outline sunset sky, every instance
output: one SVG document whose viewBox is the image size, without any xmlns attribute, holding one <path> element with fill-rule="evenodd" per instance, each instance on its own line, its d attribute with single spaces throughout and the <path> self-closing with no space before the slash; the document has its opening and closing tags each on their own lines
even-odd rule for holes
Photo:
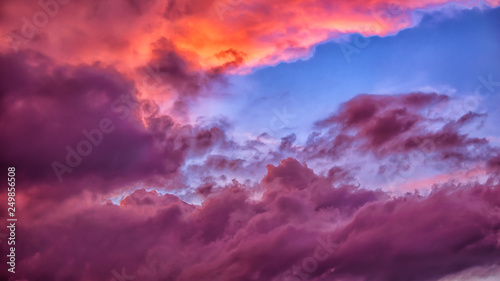
<svg viewBox="0 0 500 281">
<path fill-rule="evenodd" d="M 126 280 L 205 281 L 402 281 L 500 280 L 500 32 L 500 1 L 294 0 L 195 0 L 49 0 L 33 1 L 3 0 L 0 4 L 0 163 L 6 176 L 8 166 L 16 169 L 16 273 L 8 272 L 8 228 L 0 229 L 1 281 L 122 281 Z M 6 183 L 0 192 L 0 218 L 6 222 L 8 195 Z"/>
</svg>

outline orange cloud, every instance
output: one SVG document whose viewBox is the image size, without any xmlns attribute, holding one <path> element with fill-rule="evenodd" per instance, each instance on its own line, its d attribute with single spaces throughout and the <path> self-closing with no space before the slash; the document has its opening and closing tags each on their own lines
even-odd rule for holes
<svg viewBox="0 0 500 281">
<path fill-rule="evenodd" d="M 187 120 L 195 117 L 188 115 L 187 109 L 209 82 L 223 72 L 247 73 L 258 67 L 307 58 L 316 44 L 330 40 L 339 40 L 347 34 L 361 33 L 366 36 L 386 36 L 415 25 L 412 15 L 415 10 L 426 10 L 439 9 L 451 4 L 466 8 L 500 5 L 499 0 L 473 1 L 426 0 L 418 1 L 374 0 L 367 1 L 355 0 L 294 0 L 290 1 L 240 0 L 110 0 L 98 1 L 48 0 L 34 1 L 28 4 L 14 0 L 3 0 L 0 6 L 0 53 L 29 49 L 37 51 L 53 59 L 58 64 L 69 64 L 74 66 L 82 64 L 113 68 L 135 84 L 138 97 L 155 100 L 165 112 L 175 112 Z"/>
<path fill-rule="evenodd" d="M 3 41 L 1 45 L 3 49 L 14 47 L 18 49 L 27 48 L 37 49 L 64 62 L 75 64 L 99 62 L 111 65 L 125 72 L 145 64 L 153 58 L 158 42 L 165 41 L 187 60 L 194 69 L 217 69 L 221 70 L 238 65 L 242 70 L 307 57 L 314 45 L 327 40 L 337 39 L 344 34 L 360 33 L 366 36 L 387 36 L 414 25 L 411 14 L 418 9 L 426 10 L 439 8 L 451 3 L 467 8 L 477 7 L 486 4 L 493 6 L 500 6 L 500 0 L 472 1 L 427 0 L 415 1 L 377 0 L 364 1 L 356 0 L 327 1 L 315 0 L 270 1 L 260 0 L 214 0 L 198 1 L 188 0 L 154 1 L 125 1 L 117 0 L 95 1 L 47 0 L 43 3 L 56 3 L 58 7 L 35 4 L 30 6 L 11 0 L 3 1 L 1 12 Z M 37 29 L 37 35 L 27 38 L 31 28 Z M 47 23 L 43 22 L 40 11 L 47 14 Z"/>
<path fill-rule="evenodd" d="M 363 1 L 307 1 L 303 0 L 285 1 L 276 1 L 216 0 L 203 9 L 196 9 L 197 1 L 175 1 L 174 8 L 169 9 L 174 13 L 176 7 L 181 15 L 168 23 L 169 30 L 173 31 L 175 44 L 180 49 L 191 53 L 202 68 L 208 68 L 231 62 L 231 56 L 222 59 L 215 54 L 227 50 L 233 50 L 244 55 L 243 67 L 249 68 L 289 61 L 305 57 L 309 54 L 311 47 L 321 42 L 338 38 L 344 34 L 360 33 L 366 36 L 378 35 L 385 36 L 396 33 L 415 24 L 412 20 L 412 13 L 417 9 L 429 9 L 438 8 L 453 1 L 440 0 L 408 1 L 379 0 Z M 466 8 L 481 6 L 482 1 L 454 1 Z M 499 5 L 497 0 L 492 0 L 487 3 L 493 6 Z"/>
</svg>

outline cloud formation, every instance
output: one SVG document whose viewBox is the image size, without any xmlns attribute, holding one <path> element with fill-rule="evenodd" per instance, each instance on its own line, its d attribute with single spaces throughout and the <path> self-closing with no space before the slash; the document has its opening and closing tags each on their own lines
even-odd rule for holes
<svg viewBox="0 0 500 281">
<path fill-rule="evenodd" d="M 480 159 L 486 164 L 486 181 L 471 180 L 434 184 L 431 194 L 421 195 L 417 192 L 398 195 L 369 186 L 361 186 L 356 180 L 358 170 L 348 170 L 341 166 L 334 166 L 321 175 L 294 158 L 286 158 L 277 165 L 267 165 L 267 171 L 256 187 L 233 180 L 231 184 L 207 183 L 196 190 L 197 195 L 204 198 L 201 205 L 188 204 L 177 196 L 139 189 L 128 195 L 117 205 L 105 199 L 105 191 L 88 188 L 69 194 L 57 201 L 31 198 L 29 194 L 51 190 L 44 185 L 35 185 L 18 193 L 31 206 L 23 211 L 19 228 L 18 266 L 23 269 L 17 276 L 29 280 L 109 280 L 118 273 L 144 280 L 437 280 L 472 268 L 496 266 L 493 262 L 500 258 L 500 215 L 498 211 L 500 200 L 497 155 L 492 154 Z M 414 133 L 418 137 L 435 137 L 434 133 L 424 132 L 419 123 L 428 122 L 423 111 L 448 100 L 444 95 L 415 93 L 395 96 L 358 96 L 347 102 L 332 116 L 317 123 L 321 127 L 335 126 L 341 131 L 353 131 L 362 147 L 371 147 L 373 153 L 389 153 L 381 148 L 391 142 L 391 154 L 402 154 L 408 149 L 405 134 Z M 146 142 L 143 150 L 181 155 L 179 159 L 170 157 L 148 158 L 148 165 L 142 163 L 132 154 L 122 155 L 130 165 L 163 169 L 171 165 L 176 169 L 188 154 L 195 156 L 206 155 L 211 148 L 232 149 L 221 128 L 196 129 L 176 149 L 169 136 L 176 124 L 166 116 L 153 115 L 142 122 L 132 117 L 121 129 L 129 140 L 139 133 Z M 220 156 L 209 156 L 203 166 L 191 167 L 191 172 L 202 173 L 204 169 L 221 173 L 249 168 L 249 159 L 236 159 Z M 112 93 L 113 72 L 104 72 L 111 77 L 93 85 L 86 75 L 79 75 L 90 89 L 99 85 L 101 99 L 87 99 L 90 103 L 86 110 L 98 110 L 102 100 Z M 129 181 L 151 177 L 157 173 L 165 177 L 165 170 L 150 170 L 140 175 L 106 163 L 107 175 L 118 174 Z M 455 141 L 437 146 L 439 155 L 451 145 L 461 146 L 475 139 L 464 135 Z M 475 115 L 471 114 L 454 121 L 446 121 L 439 133 L 463 124 Z M 371 128 L 387 124 L 388 137 L 381 142 Z M 52 110 L 50 115 L 26 115 L 25 125 L 59 112 Z M 16 107 L 12 96 L 6 95 L 2 99 L 9 102 L 12 110 L 35 105 L 28 103 Z M 79 81 L 75 72 L 59 69 L 53 73 L 72 76 L 74 84 Z M 53 102 L 49 93 L 38 93 L 38 103 Z M 25 176 L 42 180 L 42 173 L 28 170 Z M 42 139 L 35 138 L 34 147 L 53 146 Z M 84 88 L 67 99 L 76 99 L 81 95 L 92 95 Z M 286 137 L 280 146 L 292 147 L 294 137 Z M 464 158 L 473 158 L 474 150 L 463 150 Z M 388 115 L 398 115 L 389 125 L 384 118 Z M 43 158 L 37 150 L 32 150 L 32 159 Z M 476 145 L 489 149 L 487 142 L 479 141 Z M 446 161 L 443 157 L 429 157 L 435 162 Z M 81 174 L 98 173 L 85 167 Z M 260 197 L 255 198 L 254 190 L 260 191 Z M 359 145 L 355 142 L 347 142 L 346 146 Z M 45 147 L 44 154 L 52 152 Z M 116 151 L 109 147 L 107 153 Z M 126 145 L 122 142 L 112 146 Z"/>
<path fill-rule="evenodd" d="M 330 40 L 346 40 L 352 33 L 367 36 L 389 36 L 417 24 L 414 14 L 500 6 L 499 0 L 473 1 L 426 0 L 418 1 L 338 1 L 150 0 L 115 0 L 93 1 L 44 0 L 27 3 L 5 0 L 0 5 L 0 30 L 4 39 L 0 44 L 0 167 L 16 166 L 18 220 L 16 254 L 18 272 L 14 277 L 0 270 L 1 280 L 139 280 L 276 281 L 321 280 L 430 281 L 496 274 L 500 268 L 500 156 L 498 147 L 472 130 L 489 117 L 485 113 L 468 112 L 456 118 L 445 111 L 454 98 L 439 93 L 361 94 L 341 104 L 337 111 L 316 122 L 306 141 L 292 133 L 277 140 L 265 134 L 243 139 L 233 133 L 231 119 L 200 117 L 194 109 L 206 98 L 223 98 L 228 74 L 245 73 L 258 67 L 307 58 L 316 44 Z M 380 178 L 390 181 L 395 174 L 404 180 L 390 190 Z M 0 191 L 0 202 L 7 202 L 7 192 Z M 4 208 L 0 209 L 0 220 L 8 218 Z M 0 252 L 7 252 L 7 244 L 0 243 Z"/>
<path fill-rule="evenodd" d="M 77 192 L 83 189 L 92 189 L 98 192 L 109 191 L 120 185 L 146 181 L 151 184 L 163 186 L 165 180 L 177 175 L 187 156 L 203 156 L 215 147 L 230 147 L 231 143 L 222 129 L 216 126 L 193 126 L 184 124 L 167 115 L 161 113 L 154 101 L 140 98 L 133 82 L 111 68 L 82 65 L 74 67 L 70 65 L 60 66 L 51 59 L 38 53 L 27 51 L 0 55 L 2 77 L 0 107 L 0 130 L 10 133 L 0 138 L 2 158 L 0 166 L 15 165 L 24 168 L 19 171 L 19 176 L 28 184 L 27 188 L 47 183 L 46 188 L 55 194 Z M 178 83 L 191 78 L 177 78 Z"/>
<path fill-rule="evenodd" d="M 115 64 L 126 69 L 142 66 L 154 56 L 151 46 L 167 40 L 192 67 L 204 69 L 230 70 L 236 67 L 250 68 L 274 64 L 308 57 L 313 46 L 324 41 L 340 38 L 346 34 L 360 33 L 365 36 L 386 36 L 416 25 L 413 19 L 413 12 L 418 11 L 445 9 L 465 9 L 488 6 L 495 7 L 499 5 L 498 0 L 478 1 L 453 1 L 441 0 L 407 1 L 380 0 L 374 1 L 277 1 L 210 0 L 204 1 L 178 0 L 173 1 L 123 1 L 119 0 L 93 1 L 63 1 L 47 0 L 37 4 L 27 5 L 14 1 L 4 1 L 2 12 L 3 18 L 2 33 L 6 34 L 3 47 L 16 49 L 37 48 L 68 62 L 75 63 L 100 61 Z"/>
<path fill-rule="evenodd" d="M 173 195 L 160 195 L 154 191 L 138 190 L 122 200 L 120 204 L 89 205 L 80 200 L 69 200 L 61 204 L 53 204 L 49 212 L 25 211 L 23 217 L 24 224 L 19 231 L 23 243 L 20 247 L 20 266 L 23 270 L 19 275 L 28 280 L 65 280 L 69 278 L 80 280 L 111 280 L 111 270 L 125 268 L 127 274 L 142 280 L 321 280 L 433 280 L 474 266 L 488 266 L 500 257 L 500 215 L 497 210 L 500 203 L 498 178 L 492 176 L 486 184 L 446 185 L 436 188 L 428 197 L 411 193 L 398 197 L 391 197 L 386 192 L 363 189 L 351 184 L 348 174 L 340 169 L 334 169 L 326 176 L 320 176 L 294 158 L 284 159 L 278 166 L 268 166 L 268 171 L 261 184 L 265 191 L 261 200 L 251 200 L 245 186 L 235 183 L 216 190 L 208 196 L 201 206 L 189 205 Z M 79 211 L 65 212 L 71 206 Z M 53 212 L 61 214 L 54 219 Z"/>
</svg>

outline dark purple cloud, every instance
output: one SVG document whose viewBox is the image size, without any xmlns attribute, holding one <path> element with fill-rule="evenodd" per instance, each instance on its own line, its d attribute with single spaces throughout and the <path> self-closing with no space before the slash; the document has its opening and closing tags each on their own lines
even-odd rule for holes
<svg viewBox="0 0 500 281">
<path fill-rule="evenodd" d="M 28 186 L 46 184 L 51 192 L 68 193 L 82 189 L 109 190 L 121 184 L 146 181 L 159 183 L 177 172 L 188 154 L 203 155 L 219 144 L 229 145 L 222 129 L 210 126 L 202 127 L 181 125 L 173 118 L 159 113 L 154 102 L 150 100 L 138 100 L 135 84 L 114 70 L 97 65 L 63 66 L 56 65 L 51 59 L 34 52 L 20 52 L 16 54 L 5 54 L 0 56 L 2 77 L 0 99 L 0 129 L 5 132 L 0 139 L 1 166 L 23 167 L 18 174 Z"/>
<path fill-rule="evenodd" d="M 173 195 L 160 195 L 154 191 L 138 190 L 123 200 L 119 206 L 108 204 L 87 206 L 81 201 L 73 206 L 73 211 L 65 211 L 71 203 L 53 204 L 38 210 L 36 202 L 33 211 L 25 210 L 19 230 L 19 277 L 31 280 L 63 280 L 74 279 L 111 280 L 113 270 L 120 272 L 123 267 L 127 274 L 141 280 L 378 280 L 433 280 L 475 266 L 486 266 L 500 257 L 500 216 L 497 210 L 500 205 L 500 191 L 496 177 L 486 184 L 447 185 L 437 188 L 428 196 L 409 194 L 394 198 L 381 191 L 371 191 L 354 186 L 349 172 L 338 168 L 332 169 L 327 176 L 320 176 L 290 157 L 277 166 L 268 166 L 268 172 L 261 184 L 265 191 L 261 201 L 251 200 L 246 186 L 236 183 L 205 193 L 206 198 L 201 206 L 189 205 Z"/>
<path fill-rule="evenodd" d="M 344 104 L 336 114 L 316 124 L 324 132 L 312 134 L 302 151 L 293 134 L 283 138 L 278 148 L 263 159 L 241 158 L 232 150 L 251 151 L 265 145 L 260 139 L 240 146 L 227 136 L 225 121 L 210 125 L 182 125 L 174 117 L 163 115 L 154 100 L 136 98 L 133 84 L 114 70 L 98 66 L 56 66 L 51 60 L 35 53 L 22 52 L 1 57 L 3 72 L 8 74 L 2 83 L 0 125 L 10 136 L 1 138 L 2 165 L 26 167 L 18 172 L 24 186 L 19 192 L 24 207 L 19 216 L 16 278 L 30 280 L 110 280 L 123 273 L 141 280 L 348 280 L 433 280 L 471 268 L 489 266 L 500 257 L 500 228 L 498 172 L 498 152 L 485 140 L 470 136 L 461 130 L 484 116 L 469 113 L 457 120 L 430 117 L 425 111 L 446 101 L 447 97 L 434 94 L 411 94 L 395 96 L 359 96 Z M 433 186 L 434 190 L 423 197 L 416 192 L 399 195 L 376 189 L 371 185 L 361 186 L 356 179 L 358 170 L 339 166 L 330 167 L 319 175 L 304 162 L 287 157 L 277 165 L 268 164 L 266 174 L 254 185 L 226 177 L 232 173 L 252 173 L 269 159 L 275 160 L 290 152 L 302 159 L 343 156 L 347 151 L 369 152 L 376 157 L 404 156 L 428 141 L 433 145 L 426 159 L 433 163 L 459 161 L 484 165 L 485 178 L 480 181 L 463 179 L 459 184 L 451 182 Z M 161 186 L 165 189 L 179 189 L 166 180 L 182 175 L 182 169 L 201 183 L 192 192 L 204 200 L 201 205 L 190 205 L 174 195 L 139 189 L 125 197 L 118 206 L 109 201 L 109 196 L 142 185 Z M 93 149 L 60 184 L 52 166 L 53 161 L 67 164 L 65 146 L 77 148 L 85 136 Z M 198 164 L 186 164 L 190 158 L 199 160 Z M 28 132 L 33 136 L 28 142 L 24 136 Z M 453 164 L 453 170 L 464 168 Z M 5 192 L 0 200 L 7 201 Z"/>
</svg>

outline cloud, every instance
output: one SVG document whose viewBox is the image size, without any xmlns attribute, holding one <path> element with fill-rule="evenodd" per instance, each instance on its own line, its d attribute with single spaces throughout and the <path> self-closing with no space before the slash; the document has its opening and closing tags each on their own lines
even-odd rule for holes
<svg viewBox="0 0 500 281">
<path fill-rule="evenodd" d="M 130 1 L 109 0 L 105 1 L 70 1 L 66 4 L 59 4 L 55 1 L 44 1 L 52 6 L 34 4 L 21 7 L 17 1 L 4 1 L 2 33 L 7 34 L 2 47 L 19 49 L 33 48 L 70 63 L 91 63 L 98 61 L 108 64 L 114 64 L 127 71 L 145 64 L 153 55 L 151 46 L 163 39 L 171 41 L 173 46 L 191 66 L 199 69 L 221 71 L 233 70 L 237 67 L 249 69 L 308 57 L 313 46 L 324 41 L 340 39 L 343 35 L 358 33 L 368 36 L 386 36 L 418 24 L 413 21 L 413 13 L 418 10 L 423 11 L 453 6 L 461 9 L 499 5 L 498 1 L 449 1 L 443 0 L 405 1 L 380 0 L 367 2 L 353 1 L 284 1 L 280 2 L 228 0 L 193 1 L 189 0 L 155 1 Z M 47 18 L 47 22 L 40 22 L 41 13 Z"/>
<path fill-rule="evenodd" d="M 349 1 L 307 1 L 281 2 L 252 1 L 227 0 L 207 1 L 202 3 L 189 1 L 171 1 L 168 10 L 169 27 L 175 30 L 179 29 L 184 32 L 175 37 L 182 49 L 194 53 L 203 67 L 211 67 L 232 62 L 233 58 L 224 59 L 216 55 L 222 52 L 236 52 L 244 55 L 243 60 L 245 66 L 252 67 L 279 63 L 307 57 L 312 47 L 323 41 L 340 38 L 344 34 L 360 33 L 366 36 L 386 36 L 415 25 L 412 19 L 412 12 L 446 6 L 450 1 L 437 0 L 419 1 L 373 1 L 369 2 Z M 483 2 L 458 1 L 457 5 L 466 8 L 481 6 Z M 491 1 L 488 5 L 498 5 Z"/>
<path fill-rule="evenodd" d="M 109 280 L 124 267 L 127 274 L 142 280 L 319 280 L 323 278 L 351 280 L 436 280 L 471 268 L 488 266 L 500 257 L 499 233 L 500 219 L 496 206 L 500 204 L 497 162 L 498 154 L 486 153 L 477 159 L 478 151 L 494 151 L 487 142 L 459 132 L 460 128 L 483 117 L 472 112 L 454 121 L 433 114 L 431 109 L 445 105 L 449 97 L 436 94 L 413 93 L 393 96 L 360 95 L 342 105 L 336 113 L 317 123 L 317 128 L 327 132 L 314 135 L 308 146 L 319 153 L 318 146 L 331 145 L 369 152 L 378 157 L 401 156 L 415 148 L 407 143 L 416 138 L 435 140 L 445 136 L 428 159 L 432 163 L 447 162 L 446 153 L 455 152 L 477 164 L 484 163 L 484 180 L 464 179 L 457 184 L 452 178 L 426 183 L 433 191 L 423 196 L 417 192 L 398 195 L 358 182 L 359 169 L 350 169 L 348 165 L 330 166 L 325 173 L 317 173 L 305 163 L 289 156 L 276 164 L 267 164 L 267 171 L 258 183 L 217 180 L 233 173 L 249 173 L 266 161 L 212 153 L 255 148 L 255 142 L 240 146 L 226 137 L 224 122 L 215 126 L 182 126 L 169 116 L 160 114 L 158 106 L 152 100 L 137 100 L 126 119 L 120 120 L 125 111 L 114 112 L 108 107 L 122 92 L 132 91 L 134 84 L 113 70 L 90 66 L 56 66 L 46 57 L 27 52 L 1 58 L 10 75 L 2 84 L 2 120 L 15 114 L 22 123 L 1 122 L 12 138 L 2 138 L 6 165 L 13 162 L 16 154 L 16 167 L 34 167 L 18 171 L 24 187 L 17 192 L 18 199 L 29 206 L 20 214 L 18 257 L 18 277 L 30 280 L 88 280 Z M 101 116 L 110 118 L 116 126 L 84 161 L 62 184 L 58 184 L 49 162 L 64 157 L 64 146 L 81 140 L 81 128 L 93 128 Z M 140 185 L 154 185 L 154 180 L 182 176 L 181 167 L 187 167 L 185 176 L 201 178 L 200 185 L 193 187 L 163 181 L 163 191 L 181 186 L 184 193 L 179 196 L 136 187 Z M 272 157 L 280 157 L 284 150 L 302 157 L 311 151 L 292 144 L 297 140 L 291 134 L 278 143 Z M 30 146 L 25 146 L 20 137 L 27 127 L 37 133 L 38 122 L 54 125 L 35 135 Z M 108 200 L 109 195 L 132 190 L 117 206 Z M 187 203 L 180 199 L 189 195 L 203 197 L 200 206 Z M 190 157 L 203 160 L 198 164 L 187 164 Z M 386 132 L 386 138 L 379 140 L 380 129 Z M 92 178 L 100 179 L 99 184 L 93 184 Z M 48 131 L 50 139 L 43 139 Z M 0 200 L 7 200 L 4 192 Z M 465 149 L 468 145 L 478 149 Z"/>
<path fill-rule="evenodd" d="M 293 133 L 274 143 L 263 134 L 241 145 L 229 137 L 230 125 L 226 120 L 192 122 L 197 116 L 190 110 L 205 97 L 220 97 L 217 87 L 226 83 L 224 74 L 308 57 L 314 45 L 329 40 L 343 40 L 346 34 L 360 33 L 365 36 L 387 36 L 416 25 L 413 12 L 456 7 L 460 9 L 500 5 L 499 1 L 452 1 L 440 0 L 408 1 L 284 1 L 192 0 L 148 1 L 129 0 L 79 1 L 46 0 L 25 5 L 13 0 L 2 1 L 0 12 L 1 31 L 4 36 L 0 48 L 0 155 L 0 166 L 17 166 L 18 188 L 16 195 L 19 213 L 16 280 L 112 280 L 117 272 L 125 272 L 139 280 L 355 280 L 446 280 L 453 276 L 486 275 L 488 267 L 496 267 L 500 256 L 499 148 L 465 130 L 488 116 L 470 112 L 456 119 L 439 113 L 452 98 L 440 94 L 360 95 L 341 105 L 338 111 L 318 122 L 305 144 Z M 416 152 L 420 167 L 434 169 L 442 165 L 444 175 L 420 182 L 432 191 L 421 196 L 418 192 L 399 194 L 377 189 L 377 183 L 359 181 L 360 172 L 370 169 L 379 176 L 403 170 Z M 191 198 L 202 199 L 198 206 L 185 201 Z M 1 280 L 14 280 L 2 270 Z M 7 202 L 7 192 L 0 193 L 0 201 Z M 403 188 L 417 182 L 409 177 Z M 8 213 L 2 208 L 0 218 L 5 219 Z M 7 244 L 1 243 L 0 250 L 7 252 Z M 378 161 L 370 168 L 369 157 Z M 118 204 L 110 199 L 123 198 Z"/>
<path fill-rule="evenodd" d="M 325 176 L 318 175 L 295 159 L 284 159 L 278 166 L 268 166 L 268 172 L 261 183 L 265 191 L 262 200 L 255 201 L 250 198 L 246 186 L 236 182 L 205 194 L 206 198 L 201 206 L 190 205 L 171 194 L 160 195 L 154 191 L 137 190 L 121 201 L 120 205 L 87 203 L 81 196 L 52 205 L 50 209 L 39 209 L 40 202 L 34 202 L 31 210 L 25 210 L 18 233 L 23 242 L 18 247 L 18 266 L 24 269 L 17 274 L 18 278 L 41 280 L 48 278 L 55 280 L 75 279 L 110 280 L 112 269 L 126 268 L 126 273 L 142 280 L 302 280 L 319 280 L 323 278 L 350 280 L 434 280 L 477 266 L 487 266 L 500 256 L 499 232 L 500 215 L 495 207 L 500 205 L 498 179 L 493 176 L 488 183 L 460 185 L 444 184 L 427 196 L 409 193 L 397 198 L 379 190 L 367 190 L 351 184 L 352 179 L 349 172 L 336 167 Z"/>
<path fill-rule="evenodd" d="M 29 187 L 45 184 L 48 189 L 58 194 L 65 194 L 87 189 L 107 191 L 120 185 L 146 181 L 152 184 L 158 184 L 176 174 L 188 155 L 204 155 L 216 146 L 231 146 L 222 127 L 212 126 L 187 126 L 167 115 L 161 113 L 154 101 L 140 98 L 133 82 L 111 68 L 102 67 L 98 65 L 60 66 L 51 59 L 35 52 L 0 54 L 2 77 L 0 125 L 2 131 L 10 133 L 0 138 L 2 158 L 1 166 L 14 165 L 21 168 L 19 174 Z"/>
<path fill-rule="evenodd" d="M 487 266 L 483 267 L 474 267 L 459 273 L 450 275 L 443 278 L 439 279 L 439 281 L 463 281 L 467 280 L 484 281 L 491 281 L 496 280 L 500 277 L 500 273 L 498 267 L 494 266 Z"/>
<path fill-rule="evenodd" d="M 444 95 L 419 93 L 410 93 L 399 95 L 359 95 L 340 106 L 338 112 L 323 120 L 318 121 L 316 125 L 317 129 L 325 133 L 316 132 L 311 134 L 306 145 L 303 150 L 303 156 L 310 158 L 334 158 L 361 151 L 370 153 L 379 159 L 396 156 L 416 155 L 422 160 L 434 158 L 432 162 L 439 163 L 445 161 L 453 167 L 487 161 L 490 154 L 496 151 L 485 138 L 478 138 L 463 132 L 467 125 L 476 123 L 486 116 L 470 112 L 462 116 L 457 121 L 446 116 L 439 115 L 440 110 L 448 107 L 449 97 Z"/>
</svg>

